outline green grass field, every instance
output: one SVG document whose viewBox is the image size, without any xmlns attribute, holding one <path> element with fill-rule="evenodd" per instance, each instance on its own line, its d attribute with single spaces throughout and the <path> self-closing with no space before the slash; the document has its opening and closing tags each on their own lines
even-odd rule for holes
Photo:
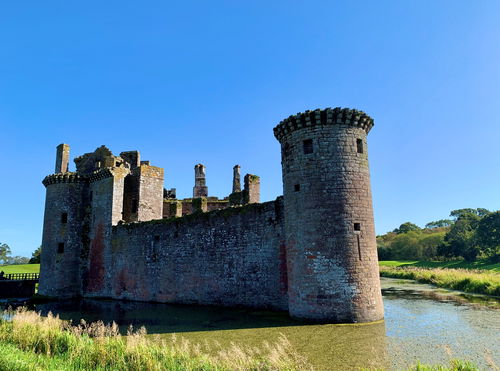
<svg viewBox="0 0 500 371">
<path fill-rule="evenodd" d="M 483 260 L 470 263 L 460 260 L 458 261 L 432 262 L 430 261 L 380 261 L 379 264 L 382 267 L 406 267 L 429 268 L 437 268 L 460 269 L 478 269 L 487 270 L 500 273 L 500 263 L 496 263 L 494 264 Z"/>
<path fill-rule="evenodd" d="M 26 264 L 24 265 L 0 265 L 0 271 L 2 271 L 6 274 L 13 273 L 39 273 L 40 269 L 40 264 Z"/>
<path fill-rule="evenodd" d="M 409 279 L 424 283 L 429 283 L 440 287 L 472 293 L 487 294 L 487 295 L 500 296 L 500 263 L 493 264 L 486 261 L 480 261 L 469 263 L 462 261 L 436 262 L 418 261 L 379 261 L 380 269 L 380 276 L 387 277 Z"/>
</svg>

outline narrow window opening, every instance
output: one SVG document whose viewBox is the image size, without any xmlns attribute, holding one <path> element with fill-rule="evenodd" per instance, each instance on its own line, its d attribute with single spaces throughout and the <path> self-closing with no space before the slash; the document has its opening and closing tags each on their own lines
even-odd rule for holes
<svg viewBox="0 0 500 371">
<path fill-rule="evenodd" d="M 60 254 L 64 253 L 64 243 L 60 242 L 62 243 L 58 243 L 57 253 Z"/>
<path fill-rule="evenodd" d="M 354 223 L 354 230 L 357 231 L 361 231 L 361 224 L 359 223 Z"/>
<path fill-rule="evenodd" d="M 295 184 L 294 186 L 294 190 L 295 192 L 299 192 L 300 190 L 300 184 Z"/>
<path fill-rule="evenodd" d="M 313 143 L 312 139 L 308 139 L 303 141 L 303 146 L 304 154 L 309 154 L 313 153 Z"/>
<path fill-rule="evenodd" d="M 68 220 L 68 214 L 66 213 L 62 213 L 61 218 L 61 222 L 62 224 L 66 224 Z"/>
<path fill-rule="evenodd" d="M 357 139 L 356 141 L 357 149 L 357 153 L 363 153 L 363 140 L 361 139 Z"/>
<path fill-rule="evenodd" d="M 362 258 L 361 251 L 360 240 L 360 236 L 358 233 L 357 237 L 357 241 L 358 253 L 359 259 L 361 262 Z"/>
<path fill-rule="evenodd" d="M 138 203 L 136 199 L 133 199 L 132 202 L 132 213 L 137 213 L 138 209 Z"/>
</svg>

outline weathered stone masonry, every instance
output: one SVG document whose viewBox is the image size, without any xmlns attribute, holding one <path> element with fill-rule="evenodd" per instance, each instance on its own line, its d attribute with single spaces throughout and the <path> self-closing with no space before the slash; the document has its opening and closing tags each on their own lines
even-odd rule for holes
<svg viewBox="0 0 500 371">
<path fill-rule="evenodd" d="M 292 317 L 323 322 L 365 322 L 384 318 L 379 281 L 366 138 L 374 121 L 361 111 L 336 108 L 303 112 L 285 119 L 273 131 L 281 143 L 284 195 L 276 200 L 260 204 L 260 178 L 248 173 L 244 178 L 244 190 L 240 184 L 240 166 L 234 166 L 232 193 L 223 199 L 208 196 L 205 166 L 196 164 L 193 198 L 181 200 L 175 198 L 175 189 L 163 190 L 163 170 L 141 160 L 138 151 L 123 152 L 115 157 L 105 146 L 75 159 L 76 172 L 68 172 L 69 145 L 58 145 L 55 174 L 47 176 L 43 182 L 47 189 L 39 293 L 59 297 L 97 297 L 177 303 L 266 308 L 289 311 Z"/>
</svg>

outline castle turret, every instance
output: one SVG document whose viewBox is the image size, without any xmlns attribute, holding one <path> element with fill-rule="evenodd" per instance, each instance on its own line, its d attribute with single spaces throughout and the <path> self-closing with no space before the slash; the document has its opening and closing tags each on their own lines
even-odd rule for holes
<svg viewBox="0 0 500 371">
<path fill-rule="evenodd" d="M 206 185 L 206 179 L 205 166 L 201 164 L 197 164 L 196 166 L 195 164 L 195 185 L 193 189 L 193 198 L 206 197 L 208 196 L 208 188 Z"/>
<path fill-rule="evenodd" d="M 367 151 L 366 137 L 373 125 L 373 120 L 361 111 L 337 108 L 324 110 L 306 111 L 283 120 L 274 130 L 274 134 L 281 144 L 284 200 L 286 247 L 288 270 L 289 310 L 292 317 L 325 322 L 363 322 L 383 319 L 383 310 L 379 277 Z"/>
<path fill-rule="evenodd" d="M 43 231 L 40 279 L 38 292 L 43 295 L 58 297 L 71 297 L 79 295 L 80 289 L 80 256 L 82 245 L 82 237 L 84 233 L 84 204 L 87 193 L 88 184 L 85 178 L 76 173 L 67 172 L 69 157 L 69 145 L 62 144 L 57 147 L 56 168 L 56 174 L 49 175 L 43 181 L 46 191 L 46 196 Z"/>
</svg>

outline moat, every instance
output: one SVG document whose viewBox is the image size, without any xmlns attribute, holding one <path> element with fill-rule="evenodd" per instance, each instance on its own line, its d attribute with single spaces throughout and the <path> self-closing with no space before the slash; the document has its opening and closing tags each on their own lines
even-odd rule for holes
<svg viewBox="0 0 500 371">
<path fill-rule="evenodd" d="M 282 333 L 288 338 L 296 350 L 307 357 L 315 366 L 317 370 L 345 370 L 363 367 L 399 369 L 409 366 L 419 360 L 424 363 L 446 363 L 453 358 L 472 360 L 483 369 L 491 369 L 493 365 L 500 366 L 500 349 L 498 338 L 500 331 L 500 301 L 482 296 L 472 295 L 467 296 L 411 281 L 386 278 L 381 278 L 385 312 L 385 321 L 368 324 L 352 325 L 310 325 L 290 320 L 286 313 L 255 311 L 247 309 L 224 309 L 213 307 L 177 306 L 173 305 L 105 300 L 84 300 L 77 302 L 38 304 L 35 308 L 45 314 L 49 311 L 59 314 L 61 318 L 77 320 L 83 318 L 88 321 L 117 322 L 125 334 L 129 323 L 136 327 L 145 326 L 149 334 L 160 334 L 168 339 L 175 333 L 195 343 L 219 344 L 225 348 L 232 342 L 249 346 L 262 346 L 263 341 L 275 342 Z"/>
</svg>

